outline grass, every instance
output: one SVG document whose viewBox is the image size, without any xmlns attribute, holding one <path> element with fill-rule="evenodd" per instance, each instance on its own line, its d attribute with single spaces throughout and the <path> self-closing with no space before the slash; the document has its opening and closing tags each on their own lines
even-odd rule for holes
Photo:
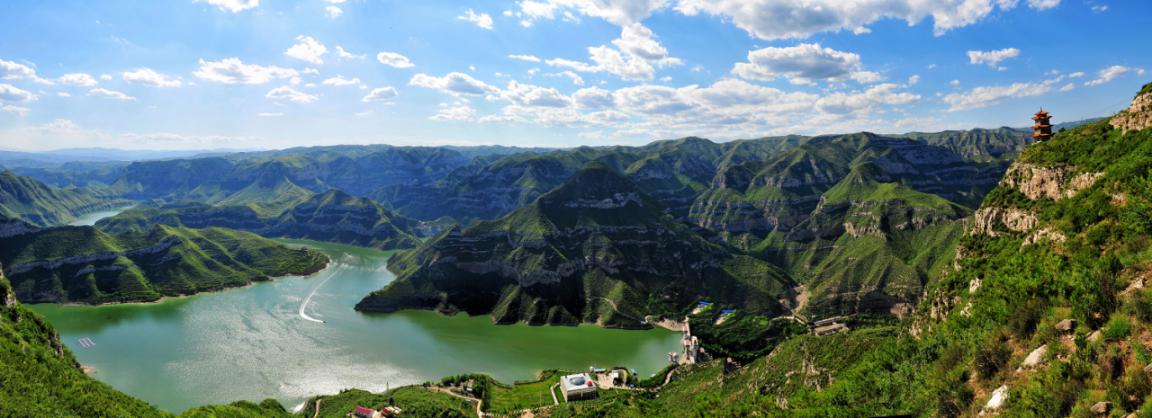
<svg viewBox="0 0 1152 418">
<path fill-rule="evenodd" d="M 528 382 L 518 382 L 511 385 L 495 384 L 492 390 L 489 411 L 496 413 L 512 413 L 516 411 L 554 404 L 552 398 L 549 394 L 551 386 L 559 382 L 561 377 L 565 373 L 558 371 L 548 371 L 542 373 L 540 380 Z M 557 398 L 563 400 L 562 396 Z"/>
</svg>

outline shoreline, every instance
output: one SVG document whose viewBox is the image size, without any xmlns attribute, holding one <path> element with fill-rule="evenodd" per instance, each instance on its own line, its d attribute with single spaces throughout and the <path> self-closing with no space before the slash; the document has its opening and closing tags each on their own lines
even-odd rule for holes
<svg viewBox="0 0 1152 418">
<path fill-rule="evenodd" d="M 291 274 L 280 276 L 270 277 L 266 280 L 252 280 L 243 285 L 226 287 L 215 290 L 210 290 L 184 295 L 165 295 L 155 300 L 147 301 L 119 301 L 91 304 L 93 303 L 73 302 L 20 302 L 26 305 L 55 305 L 67 307 L 97 307 L 131 305 L 139 305 L 143 306 L 160 304 L 171 301 L 185 300 L 194 297 L 207 294 L 212 294 L 232 290 L 248 288 L 261 283 L 266 283 L 285 278 L 292 277 L 297 277 L 306 278 L 317 275 L 322 272 L 332 267 L 333 263 L 330 257 L 323 267 L 316 271 L 301 275 Z"/>
</svg>

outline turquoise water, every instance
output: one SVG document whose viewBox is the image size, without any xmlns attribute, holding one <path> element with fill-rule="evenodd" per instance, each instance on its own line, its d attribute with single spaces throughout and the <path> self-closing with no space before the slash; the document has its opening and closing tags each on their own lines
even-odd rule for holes
<svg viewBox="0 0 1152 418">
<path fill-rule="evenodd" d="M 388 252 L 326 243 L 284 240 L 291 245 L 305 245 L 325 251 L 334 261 L 326 270 L 309 277 L 288 277 L 239 289 L 170 300 L 159 303 L 91 307 L 51 305 L 31 306 L 52 321 L 81 363 L 95 368 L 95 377 L 127 393 L 175 413 L 197 405 L 275 398 L 291 408 L 312 395 L 334 393 L 350 386 L 379 392 L 388 386 L 415 384 L 453 374 L 477 372 L 490 374 L 503 381 L 531 379 L 536 371 L 548 368 L 579 369 L 625 365 L 647 376 L 664 366 L 666 353 L 677 349 L 677 333 L 661 330 L 639 331 L 610 330 L 591 326 L 567 327 L 495 326 L 488 317 L 447 316 L 425 311 L 408 311 L 395 314 L 362 314 L 352 310 L 359 298 L 393 280 L 393 275 L 385 269 Z M 77 340 L 89 337 L 96 345 L 85 349 Z"/>
</svg>

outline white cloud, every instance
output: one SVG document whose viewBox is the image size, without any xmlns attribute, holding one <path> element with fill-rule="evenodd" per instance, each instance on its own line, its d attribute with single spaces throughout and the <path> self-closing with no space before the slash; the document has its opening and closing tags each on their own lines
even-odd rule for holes
<svg viewBox="0 0 1152 418">
<path fill-rule="evenodd" d="M 598 109 L 610 107 L 614 104 L 614 97 L 613 92 L 601 88 L 591 87 L 576 91 L 572 96 L 573 101 L 578 107 L 590 109 Z"/>
<path fill-rule="evenodd" d="M 884 77 L 880 74 L 875 72 L 869 71 L 854 71 L 848 75 L 848 77 L 860 84 L 872 84 L 883 80 Z"/>
<path fill-rule="evenodd" d="M 1085 86 L 1098 86 L 1110 82 L 1119 77 L 1128 73 L 1135 72 L 1142 75 L 1144 71 L 1143 69 L 1115 65 L 1101 70 L 1097 74 L 1097 78 L 1084 83 Z"/>
<path fill-rule="evenodd" d="M 288 86 L 282 86 L 270 90 L 265 96 L 266 98 L 279 101 L 288 101 L 296 103 L 312 103 L 320 98 L 317 96 L 313 95 L 296 90 Z"/>
<path fill-rule="evenodd" d="M 62 84 L 77 86 L 90 87 L 94 86 L 98 84 L 97 80 L 87 73 L 69 73 L 57 78 L 56 81 Z"/>
<path fill-rule="evenodd" d="M 323 64 L 322 56 L 327 52 L 327 47 L 309 36 L 300 35 L 295 38 L 297 42 L 283 53 L 287 56 L 315 64 Z"/>
<path fill-rule="evenodd" d="M 372 89 L 370 93 L 361 99 L 364 102 L 383 102 L 394 98 L 398 96 L 398 93 L 396 89 L 390 86 L 383 87 Z"/>
<path fill-rule="evenodd" d="M 343 14 L 343 10 L 339 7 L 331 5 L 324 8 L 326 15 L 331 19 L 335 19 Z"/>
<path fill-rule="evenodd" d="M 227 58 L 219 61 L 206 61 L 201 58 L 199 70 L 193 72 L 195 76 L 201 79 L 229 84 L 264 84 L 276 79 L 289 79 L 300 76 L 298 72 L 293 69 L 274 66 L 264 66 L 252 64 L 245 64 L 238 58 Z"/>
<path fill-rule="evenodd" d="M 135 101 L 136 98 L 126 94 L 122 92 L 101 88 L 90 89 L 87 95 L 90 96 L 107 98 L 124 101 Z"/>
<path fill-rule="evenodd" d="M 908 85 L 911 86 L 917 85 L 920 82 L 921 78 L 919 75 L 913 75 L 911 76 L 910 76 L 907 82 Z"/>
<path fill-rule="evenodd" d="M 682 61 L 676 58 L 669 57 L 667 49 L 656 40 L 653 32 L 648 28 L 639 24 L 632 24 L 622 27 L 620 37 L 612 42 L 619 50 L 627 54 L 641 58 L 660 67 L 682 64 Z"/>
<path fill-rule="evenodd" d="M 1083 77 L 1087 75 L 1085 72 L 1079 71 L 1077 72 L 1069 73 L 1067 78 L 1079 78 Z"/>
<path fill-rule="evenodd" d="M 113 80 L 113 76 L 109 74 L 102 74 L 99 78 L 103 81 L 109 81 Z"/>
<path fill-rule="evenodd" d="M 997 9 L 1008 10 L 1016 6 L 1017 0 L 886 0 L 864 1 L 829 0 L 783 1 L 777 0 L 678 0 L 675 9 L 683 14 L 691 16 L 703 13 L 728 19 L 737 26 L 753 36 L 764 40 L 803 39 L 817 33 L 846 30 L 858 33 L 874 22 L 886 19 L 900 19 L 913 26 L 932 16 L 936 35 L 941 35 L 950 30 L 974 24 L 993 13 Z M 1033 3 L 1047 3 L 1052 1 L 1029 0 Z M 1034 8 L 1044 5 L 1034 4 Z"/>
<path fill-rule="evenodd" d="M 259 6 L 260 0 L 196 0 L 198 1 L 217 6 L 221 10 L 236 13 L 246 10 L 255 8 Z"/>
<path fill-rule="evenodd" d="M 819 80 L 837 79 L 851 75 L 861 67 L 861 60 L 859 55 L 823 47 L 819 44 L 802 44 L 792 47 L 770 47 L 748 52 L 748 62 L 735 64 L 732 73 L 746 79 L 768 81 L 781 77 L 786 77 L 794 84 L 811 84 Z M 865 82 L 873 77 L 863 76 Z"/>
<path fill-rule="evenodd" d="M 0 79 L 9 80 L 28 79 L 40 84 L 53 84 L 51 80 L 44 79 L 38 76 L 34 68 L 27 65 L 11 61 L 0 59 Z"/>
<path fill-rule="evenodd" d="M 59 97 L 66 98 L 72 97 L 70 93 L 66 92 L 58 92 L 55 94 Z"/>
<path fill-rule="evenodd" d="M 27 115 L 30 111 L 30 109 L 26 107 L 11 105 L 2 105 L 0 108 L 0 112 L 11 113 L 17 114 L 18 116 L 23 117 Z"/>
<path fill-rule="evenodd" d="M 394 52 L 379 52 L 376 57 L 380 63 L 386 65 L 396 68 L 409 68 L 414 67 L 414 65 L 409 59 L 409 58 L 401 54 Z"/>
<path fill-rule="evenodd" d="M 284 113 L 278 112 L 262 112 L 257 114 L 258 117 L 279 117 L 284 115 Z"/>
<path fill-rule="evenodd" d="M 482 95 L 498 93 L 499 89 L 476 79 L 466 74 L 458 72 L 453 72 L 441 77 L 436 77 L 421 73 L 416 74 L 409 82 L 410 85 L 420 87 L 440 90 L 455 95 Z"/>
<path fill-rule="evenodd" d="M 1012 98 L 1032 97 L 1042 95 L 1052 91 L 1050 83 L 1017 83 L 1001 86 L 985 86 L 977 87 L 969 91 L 960 93 L 952 93 L 944 96 L 942 100 L 951 107 L 947 111 L 952 112 L 982 108 L 999 104 L 1003 99 Z"/>
<path fill-rule="evenodd" d="M 511 54 L 506 56 L 511 59 L 529 62 L 540 63 L 541 59 L 533 55 L 517 54 Z"/>
<path fill-rule="evenodd" d="M 489 30 L 493 29 L 493 19 L 488 13 L 476 13 L 473 9 L 469 8 L 465 12 L 464 14 L 457 17 L 458 20 L 470 22 L 483 29 Z"/>
<path fill-rule="evenodd" d="M 559 16 L 565 20 L 570 21 L 577 21 L 576 14 L 600 18 L 611 23 L 622 26 L 640 22 L 657 10 L 669 4 L 669 0 L 523 0 L 518 2 L 520 10 L 509 14 L 521 18 L 522 26 L 530 26 L 537 20 L 552 20 Z"/>
<path fill-rule="evenodd" d="M 1061 2 L 1061 0 L 1028 0 L 1028 5 L 1032 8 L 1038 10 L 1045 10 L 1057 7 Z"/>
<path fill-rule="evenodd" d="M 346 50 L 341 46 L 336 46 L 337 56 L 341 58 L 348 59 L 365 59 L 367 54 L 355 54 L 350 52 Z"/>
<path fill-rule="evenodd" d="M 912 93 L 895 91 L 900 86 L 890 83 L 878 85 L 862 92 L 852 93 L 834 93 L 819 99 L 816 103 L 817 109 L 834 114 L 843 114 L 872 109 L 879 105 L 905 105 L 919 101 L 921 97 Z"/>
<path fill-rule="evenodd" d="M 500 93 L 500 97 L 513 103 L 521 106 L 532 107 L 566 107 L 571 104 L 571 100 L 556 89 L 520 83 L 516 81 L 510 81 L 505 89 Z"/>
<path fill-rule="evenodd" d="M 24 126 L 8 129 L 0 128 L 0 143 L 20 149 L 41 150 L 90 146 L 97 143 L 101 146 L 125 149 L 199 149 L 229 147 L 256 146 L 267 142 L 264 138 L 215 135 L 186 135 L 162 132 L 152 133 L 139 133 L 131 132 L 114 134 L 94 129 L 84 128 L 67 119 L 57 119 L 51 122 L 33 126 Z"/>
<path fill-rule="evenodd" d="M 984 64 L 997 69 L 1004 69 L 998 64 L 1008 59 L 1017 58 L 1020 54 L 1020 50 L 1016 48 L 1007 48 L 999 50 L 985 51 L 971 50 L 967 52 L 970 64 Z"/>
<path fill-rule="evenodd" d="M 338 75 L 338 76 L 326 79 L 320 83 L 324 85 L 340 87 L 345 86 L 357 86 L 362 84 L 362 81 L 358 78 L 346 79 Z"/>
<path fill-rule="evenodd" d="M 581 86 L 585 84 L 584 80 L 581 76 L 570 70 L 560 72 L 556 73 L 547 73 L 543 75 L 550 77 L 566 77 L 570 79 L 574 85 Z"/>
<path fill-rule="evenodd" d="M 438 113 L 429 118 L 433 120 L 454 121 L 468 121 L 475 120 L 478 112 L 465 102 L 456 102 L 454 103 L 445 103 L 440 105 Z"/>
<path fill-rule="evenodd" d="M 159 73 L 149 68 L 141 68 L 136 70 L 122 73 L 123 80 L 130 82 L 137 83 L 153 87 L 162 88 L 174 88 L 182 86 L 182 81 L 173 77 Z"/>
</svg>

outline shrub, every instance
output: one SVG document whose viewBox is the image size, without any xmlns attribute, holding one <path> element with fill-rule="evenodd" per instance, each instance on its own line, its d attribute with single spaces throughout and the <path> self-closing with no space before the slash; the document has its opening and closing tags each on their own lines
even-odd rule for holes
<svg viewBox="0 0 1152 418">
<path fill-rule="evenodd" d="M 1132 326 L 1130 320 L 1126 317 L 1122 315 L 1114 315 L 1105 326 L 1101 333 L 1103 337 L 1108 340 L 1119 340 L 1128 337 L 1131 333 Z"/>
</svg>

